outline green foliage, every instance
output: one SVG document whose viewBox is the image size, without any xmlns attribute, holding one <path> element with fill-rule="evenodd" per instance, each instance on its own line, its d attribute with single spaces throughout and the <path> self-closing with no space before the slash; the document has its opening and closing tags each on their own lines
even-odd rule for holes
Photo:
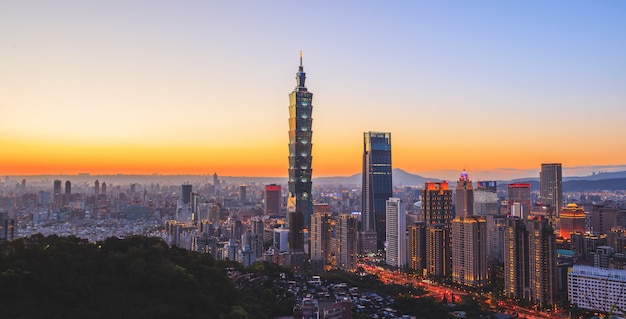
<svg viewBox="0 0 626 319">
<path fill-rule="evenodd" d="M 0 318 L 235 318 L 268 318 L 269 310 L 262 309 L 277 303 L 269 285 L 266 292 L 248 292 L 237 290 L 225 271 L 232 263 L 218 261 L 207 255 L 170 247 L 158 238 L 134 237 L 123 239 L 110 238 L 102 242 L 94 244 L 75 237 L 64 237 L 35 235 L 29 238 L 18 239 L 4 245 L 4 251 L 0 256 Z M 259 293 L 250 297 L 247 293 Z"/>
</svg>

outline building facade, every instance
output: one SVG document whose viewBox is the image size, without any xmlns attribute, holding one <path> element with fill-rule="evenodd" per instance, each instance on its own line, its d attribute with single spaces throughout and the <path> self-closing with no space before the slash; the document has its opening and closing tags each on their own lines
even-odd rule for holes
<svg viewBox="0 0 626 319">
<path fill-rule="evenodd" d="M 318 260 L 323 265 L 328 264 L 331 256 L 332 230 L 332 213 L 314 213 L 312 217 L 310 237 L 311 243 L 311 260 Z"/>
<path fill-rule="evenodd" d="M 560 217 L 559 222 L 559 227 L 560 237 L 570 240 L 571 234 L 576 232 L 585 233 L 586 231 L 586 215 L 583 207 L 580 207 L 573 203 L 569 203 L 566 207 L 562 208 Z"/>
<path fill-rule="evenodd" d="M 340 270 L 348 271 L 352 271 L 356 270 L 358 258 L 358 219 L 352 215 L 348 214 L 343 214 L 339 216 L 336 230 L 337 248 L 337 265 Z"/>
<path fill-rule="evenodd" d="M 271 216 L 276 216 L 281 214 L 282 210 L 282 186 L 274 184 L 270 184 L 265 186 L 264 196 L 265 202 L 264 200 L 265 214 Z"/>
<path fill-rule="evenodd" d="M 505 265 L 504 269 L 505 283 L 505 294 L 512 298 L 523 298 L 534 302 L 544 307 L 552 305 L 556 302 L 557 280 L 556 236 L 553 229 L 546 219 L 539 217 L 523 220 L 516 217 L 509 217 L 507 221 L 507 229 L 505 235 L 505 248 L 504 255 Z"/>
<path fill-rule="evenodd" d="M 302 63 L 302 54 L 300 51 L 300 65 L 296 77 L 296 86 L 289 96 L 289 164 L 288 197 L 293 201 L 293 206 L 288 206 L 287 223 L 290 230 L 290 249 L 296 251 L 304 251 L 304 228 L 310 229 L 310 223 L 313 207 L 311 194 L 312 184 L 312 102 L 313 94 L 309 92 L 305 84 L 306 77 Z"/>
<path fill-rule="evenodd" d="M 426 267 L 427 245 L 427 237 L 428 229 L 426 223 L 422 222 L 417 222 L 408 227 L 408 247 L 409 253 L 408 267 L 413 270 L 414 270 L 421 275 Z"/>
<path fill-rule="evenodd" d="M 484 218 L 477 216 L 459 216 L 452 222 L 451 237 L 452 259 L 452 279 L 459 284 L 475 287 L 480 287 L 485 286 L 488 282 L 488 270 L 487 255 L 488 251 L 487 240 L 487 231 L 486 222 Z"/>
<path fill-rule="evenodd" d="M 363 165 L 362 176 L 362 229 L 364 233 L 376 233 L 377 243 L 377 248 L 382 250 L 384 241 L 386 240 L 386 201 L 393 196 L 391 152 L 391 133 L 387 132 L 364 132 L 364 139 Z"/>
<path fill-rule="evenodd" d="M 623 315 L 626 308 L 626 294 L 623 293 L 626 289 L 626 270 L 606 269 L 588 266 L 578 265 L 574 265 L 571 272 L 568 273 L 568 298 L 571 304 L 575 305 L 579 308 L 594 311 L 600 311 L 608 314 L 617 315 Z"/>
<path fill-rule="evenodd" d="M 562 176 L 562 163 L 541 163 L 540 180 L 540 200 L 542 204 L 548 208 L 548 213 L 551 218 L 559 218 L 563 201 Z"/>
<path fill-rule="evenodd" d="M 508 185 L 508 210 L 511 215 L 522 218 L 523 219 L 530 214 L 531 209 L 531 205 L 530 184 L 526 183 L 513 183 Z M 516 212 L 513 208 L 515 203 L 519 203 L 521 208 L 521 212 Z"/>
<path fill-rule="evenodd" d="M 453 219 L 452 192 L 449 188 L 448 182 L 427 182 L 422 192 L 422 209 L 423 219 L 428 225 L 435 224 L 443 224 L 449 228 Z"/>
<path fill-rule="evenodd" d="M 466 216 L 474 214 L 474 189 L 471 181 L 468 175 L 464 169 L 457 183 L 455 195 L 455 208 L 456 216 Z"/>
<path fill-rule="evenodd" d="M 496 214 L 500 214 L 500 207 L 498 199 L 497 188 L 497 181 L 478 181 L 476 189 L 474 189 L 474 214 L 483 215 Z"/>
<path fill-rule="evenodd" d="M 407 251 L 406 245 L 407 241 L 406 230 L 406 211 L 403 202 L 398 198 L 389 198 L 386 202 L 386 240 L 387 244 L 386 251 L 386 263 L 389 265 L 400 268 L 405 268 L 406 266 L 407 259 L 406 255 Z"/>
</svg>

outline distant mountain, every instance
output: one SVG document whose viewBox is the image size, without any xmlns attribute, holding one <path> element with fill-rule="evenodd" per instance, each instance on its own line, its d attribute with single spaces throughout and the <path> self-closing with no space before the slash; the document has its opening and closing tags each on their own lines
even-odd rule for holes
<svg viewBox="0 0 626 319">
<path fill-rule="evenodd" d="M 565 180 L 564 177 L 563 186 L 563 192 L 582 191 L 595 191 L 604 190 L 609 191 L 622 190 L 626 190 L 626 178 L 616 178 L 597 180 Z M 498 182 L 499 188 L 505 190 L 508 183 L 527 183 L 531 185 L 531 191 L 540 191 L 540 183 L 538 179 L 515 179 L 517 180 L 506 182 L 507 181 Z"/>
<path fill-rule="evenodd" d="M 393 185 L 414 186 L 422 186 L 428 181 L 441 181 L 441 179 L 423 177 L 419 175 L 409 173 L 401 169 L 397 168 L 392 170 Z M 350 176 L 345 176 L 325 177 L 313 178 L 313 182 L 316 184 L 326 184 L 349 185 L 360 185 L 362 182 L 362 174 L 358 173 Z"/>
</svg>

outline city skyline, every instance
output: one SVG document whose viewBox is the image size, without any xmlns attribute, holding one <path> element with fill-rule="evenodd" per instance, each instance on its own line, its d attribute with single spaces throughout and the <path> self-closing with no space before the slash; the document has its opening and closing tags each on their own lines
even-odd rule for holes
<svg viewBox="0 0 626 319">
<path fill-rule="evenodd" d="M 288 176 L 286 93 L 293 88 L 293 68 L 302 49 L 310 83 L 316 93 L 313 177 L 350 175 L 361 171 L 361 132 L 384 131 L 394 133 L 394 166 L 412 173 L 450 179 L 464 168 L 477 180 L 509 178 L 517 171 L 538 173 L 541 163 L 562 162 L 564 177 L 572 167 L 587 175 L 592 170 L 625 170 L 626 146 L 619 140 L 626 132 L 621 122 L 625 100 L 626 4 L 615 1 L 597 3 L 577 2 L 527 3 L 472 2 L 365 4 L 348 3 L 319 5 L 246 2 L 244 6 L 221 3 L 188 3 L 184 5 L 141 2 L 49 4 L 45 2 L 0 4 L 0 66 L 4 70 L 0 75 L 0 121 L 1 175 L 72 174 L 87 172 L 94 174 L 206 174 L 215 172 L 227 176 Z M 298 23 L 283 23 L 286 16 L 302 16 Z"/>
</svg>

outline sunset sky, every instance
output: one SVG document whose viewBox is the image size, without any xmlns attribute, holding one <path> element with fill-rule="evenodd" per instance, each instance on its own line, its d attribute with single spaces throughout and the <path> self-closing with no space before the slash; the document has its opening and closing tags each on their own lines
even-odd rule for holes
<svg viewBox="0 0 626 319">
<path fill-rule="evenodd" d="M 448 178 L 465 168 L 474 180 L 517 177 L 538 171 L 542 162 L 563 162 L 564 174 L 584 174 L 595 170 L 626 170 L 626 1 L 108 1 L 1 1 L 0 6 L 0 175 L 80 173 L 103 174 L 218 174 L 224 176 L 287 176 L 288 136 L 288 94 L 294 89 L 300 49 L 303 53 L 308 88 L 313 94 L 313 177 L 355 174 L 362 168 L 363 131 L 391 131 L 393 167 L 428 176 Z"/>
</svg>

